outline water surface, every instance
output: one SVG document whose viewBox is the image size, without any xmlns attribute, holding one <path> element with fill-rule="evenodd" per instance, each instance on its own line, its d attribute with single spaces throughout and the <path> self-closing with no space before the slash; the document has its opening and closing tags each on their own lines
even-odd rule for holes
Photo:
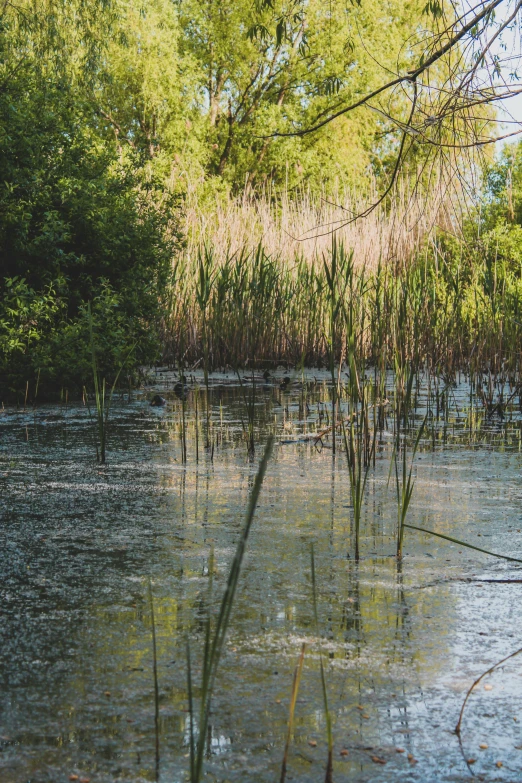
<svg viewBox="0 0 522 783">
<path fill-rule="evenodd" d="M 453 732 L 467 687 L 488 667 L 522 646 L 522 583 L 499 580 L 522 579 L 521 567 L 408 530 L 402 564 L 394 558 L 397 511 L 393 478 L 389 481 L 394 422 L 387 421 L 368 480 L 359 563 L 355 562 L 348 472 L 340 441 L 335 458 L 328 437 L 320 448 L 298 438 L 327 426 L 329 392 L 325 373 L 311 371 L 303 388 L 298 376 L 288 389 L 279 389 L 280 377 L 255 389 L 255 459 L 249 459 L 242 427 L 246 424 L 245 393 L 231 375 L 214 376 L 210 390 L 211 449 L 205 449 L 206 398 L 202 377 L 195 374 L 185 406 L 188 463 L 183 464 L 180 434 L 183 404 L 174 393 L 174 375 L 158 372 L 151 387 L 114 403 L 106 466 L 96 464 L 92 421 L 84 405 L 42 406 L 26 411 L 7 409 L 0 417 L 1 598 L 0 653 L 0 779 L 6 783 L 60 783 L 75 774 L 95 782 L 155 780 L 154 698 L 149 577 L 152 587 L 157 632 L 160 703 L 160 781 L 178 783 L 188 779 L 188 735 L 186 641 L 190 639 L 197 677 L 206 616 L 211 551 L 216 563 L 212 604 L 217 607 L 245 514 L 248 496 L 267 435 L 275 431 L 278 440 L 266 476 L 252 531 L 214 701 L 205 779 L 219 781 L 275 781 L 279 780 L 293 673 L 303 642 L 307 643 L 287 780 L 323 781 L 327 754 L 326 729 L 319 668 L 320 650 L 324 656 L 334 735 L 334 779 L 377 783 L 480 780 L 522 781 L 522 655 L 496 670 L 472 694 L 464 720 L 461 745 Z M 470 430 L 469 389 L 464 382 L 451 391 L 445 416 L 435 414 L 424 434 L 414 467 L 416 482 L 408 521 L 522 559 L 520 416 L 515 410 L 504 420 L 475 413 Z M 320 628 L 314 626 L 310 566 L 311 543 L 315 548 Z M 158 390 L 169 400 L 165 408 L 151 408 L 148 400 Z M 426 399 L 420 394 L 416 422 L 423 420 Z"/>
</svg>

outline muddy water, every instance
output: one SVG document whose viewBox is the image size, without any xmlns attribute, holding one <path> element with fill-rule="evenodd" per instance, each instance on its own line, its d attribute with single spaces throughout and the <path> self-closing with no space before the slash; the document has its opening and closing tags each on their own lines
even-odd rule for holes
<svg viewBox="0 0 522 783">
<path fill-rule="evenodd" d="M 29 411 L 6 410 L 0 417 L 0 612 L 0 780 L 4 783 L 60 783 L 74 774 L 100 783 L 155 780 L 154 698 L 149 577 L 152 585 L 158 647 L 160 754 L 159 779 L 164 783 L 180 783 L 188 777 L 188 723 L 185 648 L 190 637 L 197 676 L 205 621 L 209 556 L 215 554 L 214 602 L 217 606 L 241 526 L 258 459 L 269 431 L 279 439 L 266 476 L 249 544 L 213 705 L 206 779 L 220 781 L 278 781 L 293 673 L 303 641 L 308 643 L 289 760 L 288 780 L 323 781 L 327 755 L 326 730 L 319 669 L 319 649 L 323 649 L 334 736 L 334 779 L 380 783 L 478 780 L 522 781 L 522 654 L 488 676 L 472 695 L 463 721 L 462 746 L 453 732 L 466 690 L 483 671 L 522 645 L 522 583 L 499 580 L 522 579 L 521 567 L 408 530 L 402 567 L 393 556 L 397 513 L 393 481 L 388 486 L 393 422 L 387 423 L 368 482 L 359 564 L 354 562 L 349 483 L 344 454 L 334 456 L 327 438 L 321 451 L 298 437 L 325 427 L 327 388 L 319 372 L 318 383 L 281 390 L 278 383 L 256 388 L 256 459 L 249 461 L 242 433 L 246 412 L 241 390 L 223 375 L 213 379 L 210 398 L 213 457 L 205 449 L 205 394 L 191 389 L 186 405 L 187 465 L 181 464 L 180 409 L 169 374 L 157 375 L 154 386 L 114 405 L 106 466 L 95 463 L 92 424 L 84 406 L 42 406 Z M 505 421 L 478 416 L 470 430 L 468 387 L 453 389 L 447 416 L 432 423 L 423 438 L 414 468 L 416 482 L 408 521 L 522 559 L 520 419 L 515 412 Z M 310 543 L 315 547 L 320 629 L 314 628 L 310 571 Z M 147 400 L 159 389 L 169 400 L 165 408 L 151 408 Z M 196 458 L 195 399 L 198 404 L 198 462 Z M 424 418 L 422 398 L 416 419 Z"/>
</svg>

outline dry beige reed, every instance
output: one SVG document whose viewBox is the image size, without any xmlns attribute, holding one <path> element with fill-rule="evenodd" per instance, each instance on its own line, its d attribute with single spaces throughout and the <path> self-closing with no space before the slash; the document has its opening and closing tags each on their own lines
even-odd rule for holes
<svg viewBox="0 0 522 783">
<path fill-rule="evenodd" d="M 195 257 L 202 244 L 212 247 L 217 263 L 221 262 L 238 252 L 253 251 L 261 242 L 265 252 L 273 258 L 292 263 L 299 256 L 310 262 L 330 251 L 334 228 L 337 241 L 353 251 L 358 265 L 374 270 L 380 262 L 404 262 L 417 255 L 435 226 L 446 226 L 449 222 L 445 188 L 438 183 L 426 195 L 418 192 L 408 194 L 405 186 L 399 185 L 390 199 L 379 205 L 365 218 L 351 222 L 349 221 L 378 199 L 374 190 L 365 198 L 352 192 L 340 190 L 332 196 L 314 194 L 307 189 L 291 195 L 287 190 L 276 196 L 268 191 L 259 195 L 243 194 L 237 197 L 219 196 L 210 204 L 200 205 L 197 188 L 194 184 L 188 188 L 185 213 L 186 251 L 189 258 Z"/>
</svg>

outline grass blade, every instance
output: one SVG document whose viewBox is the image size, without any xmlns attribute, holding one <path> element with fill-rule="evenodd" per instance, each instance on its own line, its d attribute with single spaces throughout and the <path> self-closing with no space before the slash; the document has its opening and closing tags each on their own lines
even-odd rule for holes
<svg viewBox="0 0 522 783">
<path fill-rule="evenodd" d="M 480 675 L 474 682 L 467 692 L 459 715 L 459 719 L 455 729 L 455 734 L 460 735 L 462 721 L 465 708 L 468 700 L 471 694 L 474 689 L 484 677 L 493 672 L 496 668 L 510 659 L 522 653 L 522 647 L 496 663 Z"/>
<path fill-rule="evenodd" d="M 289 712 L 288 728 L 282 765 L 280 783 L 284 783 L 286 776 L 288 753 L 291 740 L 296 702 L 298 693 L 306 649 L 306 643 L 303 642 L 300 656 L 294 672 L 290 705 Z"/>
<path fill-rule="evenodd" d="M 522 559 L 515 558 L 508 556 L 492 552 L 465 542 L 461 540 L 442 534 L 433 531 L 404 523 L 404 527 L 429 534 L 462 546 L 491 556 L 507 560 L 513 562 L 522 563 Z"/>
</svg>

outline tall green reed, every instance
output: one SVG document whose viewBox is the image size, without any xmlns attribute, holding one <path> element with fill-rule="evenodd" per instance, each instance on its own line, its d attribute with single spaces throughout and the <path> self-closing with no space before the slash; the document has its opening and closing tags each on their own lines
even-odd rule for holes
<svg viewBox="0 0 522 783">
<path fill-rule="evenodd" d="M 269 362 L 299 363 L 304 358 L 306 366 L 326 365 L 333 380 L 333 404 L 335 408 L 339 376 L 337 368 L 355 354 L 359 367 L 371 365 L 375 370 L 374 384 L 381 384 L 376 395 L 383 400 L 386 371 L 392 369 L 397 375 L 396 400 L 401 428 L 405 425 L 413 400 L 415 375 L 423 368 L 440 377 L 453 378 L 459 369 L 478 377 L 488 367 L 494 378 L 508 377 L 513 389 L 520 377 L 522 360 L 517 347 L 522 337 L 522 320 L 520 316 L 520 266 L 494 260 L 491 251 L 482 253 L 459 244 L 451 251 L 434 241 L 421 255 L 365 267 L 349 247 L 336 240 L 329 251 L 305 259 L 300 253 L 287 257 L 271 256 L 260 243 L 253 251 L 245 247 L 233 253 L 216 253 L 213 247 L 201 245 L 197 254 L 179 256 L 175 265 L 175 281 L 164 323 L 165 357 L 189 366 L 202 361 L 205 372 L 218 367 L 250 367 Z M 382 409 L 375 414 L 382 419 Z"/>
<path fill-rule="evenodd" d="M 409 472 L 407 467 L 408 461 L 406 440 L 394 448 L 393 461 L 395 472 L 398 516 L 397 541 L 397 557 L 402 559 L 403 549 L 404 533 L 407 515 L 414 489 L 414 482 L 412 474 L 415 457 L 425 427 L 426 417 L 418 431 L 413 448 L 410 463 Z M 398 454 L 400 449 L 402 457 Z"/>
<path fill-rule="evenodd" d="M 248 505 L 245 523 L 241 532 L 234 557 L 228 575 L 226 587 L 221 602 L 220 608 L 214 624 L 212 620 L 210 602 L 211 598 L 213 563 L 209 569 L 208 613 L 206 622 L 201 681 L 199 689 L 199 710 L 195 710 L 194 685 L 190 644 L 187 640 L 187 664 L 190 736 L 190 783 L 199 783 L 203 774 L 203 764 L 207 742 L 207 733 L 212 699 L 216 684 L 219 665 L 234 603 L 239 577 L 249 535 L 266 470 L 273 446 L 273 438 L 269 438 L 255 478 Z"/>
<path fill-rule="evenodd" d="M 246 424 L 242 414 L 240 415 L 243 433 L 246 439 L 248 456 L 253 457 L 255 454 L 255 429 L 254 431 L 255 419 L 256 387 L 254 374 L 252 371 L 252 383 L 248 393 L 245 389 L 245 385 L 240 374 L 236 369 L 236 374 L 238 378 L 245 408 L 247 416 Z"/>
<path fill-rule="evenodd" d="M 331 378 L 332 416 L 332 451 L 334 456 L 336 452 L 337 399 L 338 395 L 338 384 L 335 377 L 336 365 L 336 352 L 338 340 L 338 322 L 343 303 L 339 290 L 338 273 L 338 246 L 335 236 L 332 243 L 332 249 L 330 257 L 330 264 L 323 256 L 323 269 L 326 281 L 326 291 L 329 310 L 329 317 L 328 330 L 325 334 L 325 342 L 327 346 L 328 363 Z"/>
<path fill-rule="evenodd" d="M 326 726 L 328 754 L 327 761 L 325 779 L 325 783 L 333 783 L 333 739 L 332 720 L 329 705 L 325 670 L 323 660 L 323 654 L 320 648 L 319 653 L 321 680 L 321 685 Z M 316 634 L 319 635 L 319 622 L 317 604 L 317 592 L 315 563 L 314 548 L 312 543 L 311 550 L 311 572 L 312 590 L 314 621 Z"/>
<path fill-rule="evenodd" d="M 211 296 L 213 284 L 216 274 L 212 249 L 205 245 L 198 253 L 198 273 L 196 283 L 196 299 L 200 312 L 203 356 L 204 379 L 206 390 L 206 449 L 210 448 L 210 414 L 209 401 L 210 397 L 209 388 L 209 365 L 210 339 L 213 334 L 209 331 L 208 316 L 208 308 Z"/>
<path fill-rule="evenodd" d="M 375 439 L 369 437 L 368 420 L 368 389 L 365 385 L 362 395 L 361 405 L 350 406 L 350 414 L 347 428 L 346 421 L 342 420 L 342 430 L 344 447 L 348 465 L 354 527 L 355 551 L 355 560 L 360 561 L 360 531 L 363 505 L 368 477 L 372 462 L 373 453 L 375 448 Z"/>
</svg>

